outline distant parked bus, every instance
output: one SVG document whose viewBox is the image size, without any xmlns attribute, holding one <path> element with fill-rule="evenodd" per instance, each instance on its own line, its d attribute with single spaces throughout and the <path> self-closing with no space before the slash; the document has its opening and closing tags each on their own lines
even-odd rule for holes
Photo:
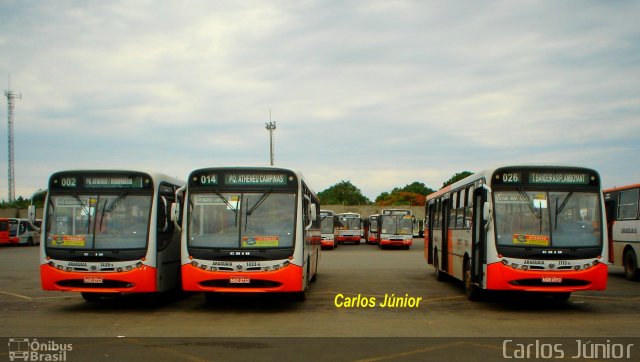
<svg viewBox="0 0 640 362">
<path fill-rule="evenodd" d="M 417 238 L 423 238 L 424 236 L 424 220 L 420 219 L 414 218 L 413 223 L 413 236 Z"/>
<path fill-rule="evenodd" d="M 54 173 L 50 178 L 45 203 L 41 234 L 40 263 L 41 284 L 44 290 L 80 292 L 85 300 L 92 302 L 106 296 L 124 293 L 157 292 L 169 290 L 179 286 L 179 267 L 180 257 L 179 232 L 170 219 L 168 212 L 177 190 L 184 182 L 164 175 L 125 170 L 81 170 Z M 34 224 L 35 209 L 29 208 L 29 219 Z"/>
<path fill-rule="evenodd" d="M 365 240 L 367 244 L 379 244 L 379 236 L 378 232 L 379 226 L 379 221 L 380 215 L 378 214 L 373 214 L 368 217 L 369 230 L 368 231 L 368 236 Z"/>
<path fill-rule="evenodd" d="M 606 289 L 608 268 L 608 243 L 604 224 L 605 216 L 600 177 L 596 171 L 587 168 L 556 166 L 521 166 L 515 165 L 486 170 L 467 177 L 428 196 L 426 209 L 425 258 L 435 269 L 436 280 L 442 281 L 446 274 L 463 281 L 469 300 L 477 299 L 483 290 L 503 290 L 547 293 L 558 300 L 566 300 L 573 291 Z"/>
<path fill-rule="evenodd" d="M 40 233 L 36 228 L 29 224 L 27 219 L 9 218 L 10 232 L 10 242 L 17 244 L 28 245 L 34 245 L 40 243 Z"/>
<path fill-rule="evenodd" d="M 10 242 L 10 232 L 9 219 L 7 218 L 0 218 L 0 244 L 9 244 Z"/>
<path fill-rule="evenodd" d="M 611 245 L 610 260 L 614 265 L 623 266 L 626 278 L 630 280 L 640 280 L 640 220 L 639 216 L 640 194 L 640 184 L 631 185 L 604 190 L 604 194 L 607 212 L 607 220 L 609 240 Z"/>
<path fill-rule="evenodd" d="M 338 233 L 338 243 L 342 244 L 346 242 L 351 242 L 356 244 L 360 244 L 362 223 L 361 219 L 360 214 L 354 213 L 341 213 L 337 215 L 341 225 L 340 225 Z"/>
<path fill-rule="evenodd" d="M 304 300 L 310 282 L 315 281 L 320 257 L 321 241 L 319 199 L 308 185 L 301 173 L 288 169 L 272 167 L 216 167 L 195 170 L 190 174 L 186 190 L 182 235 L 182 281 L 184 290 L 205 292 L 205 298 L 209 301 L 214 301 L 219 293 L 291 292 L 300 300 Z"/>
<path fill-rule="evenodd" d="M 328 248 L 333 249 L 338 247 L 338 228 L 340 224 L 338 217 L 333 211 L 329 210 L 320 210 L 321 228 L 322 239 L 321 244 L 322 248 Z"/>
<path fill-rule="evenodd" d="M 383 209 L 380 215 L 380 225 L 378 230 L 379 238 L 378 247 L 383 248 L 389 246 L 397 246 L 409 249 L 412 244 L 413 236 L 413 222 L 414 218 L 410 210 L 406 209 Z"/>
</svg>

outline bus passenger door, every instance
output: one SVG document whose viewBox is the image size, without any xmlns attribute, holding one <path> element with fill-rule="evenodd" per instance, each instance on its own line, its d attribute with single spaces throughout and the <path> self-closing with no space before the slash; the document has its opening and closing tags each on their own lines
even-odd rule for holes
<svg viewBox="0 0 640 362">
<path fill-rule="evenodd" d="M 483 207 L 484 203 L 487 199 L 487 191 L 481 188 L 474 191 L 472 238 L 471 257 L 471 282 L 480 286 L 482 286 L 484 273 L 483 272 L 483 266 L 486 262 L 486 231 L 484 227 L 485 224 L 483 212 Z"/>
<path fill-rule="evenodd" d="M 449 223 L 451 203 L 451 199 L 448 198 L 443 200 L 441 215 L 442 221 L 442 237 L 441 252 L 440 269 L 449 274 L 449 245 Z"/>
<path fill-rule="evenodd" d="M 434 217 L 435 203 L 430 203 L 432 204 L 427 205 L 427 209 L 426 213 L 428 222 L 426 226 L 427 228 L 427 234 L 425 240 L 427 251 L 427 263 L 433 266 L 433 223 Z"/>
</svg>

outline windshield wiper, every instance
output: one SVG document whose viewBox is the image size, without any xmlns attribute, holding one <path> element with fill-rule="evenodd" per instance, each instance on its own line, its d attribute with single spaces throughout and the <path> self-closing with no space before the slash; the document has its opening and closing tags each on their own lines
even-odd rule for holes
<svg viewBox="0 0 640 362">
<path fill-rule="evenodd" d="M 217 189 L 213 189 L 213 192 L 233 211 L 237 216 L 237 211 L 236 207 L 233 206 Z"/>
<path fill-rule="evenodd" d="M 562 203 L 558 207 L 558 196 L 556 199 L 555 218 L 555 227 L 557 230 L 558 221 L 558 217 L 559 215 L 565 207 L 568 201 L 573 194 L 573 191 L 570 191 L 565 198 Z"/>
<path fill-rule="evenodd" d="M 102 229 L 102 224 L 105 216 L 112 212 L 119 204 L 121 202 L 127 197 L 128 193 L 128 191 L 126 191 L 122 193 L 110 203 L 108 207 L 107 206 L 107 200 L 104 202 L 101 214 L 100 224 L 99 225 L 99 229 Z"/>
<path fill-rule="evenodd" d="M 267 198 L 272 192 L 274 190 L 268 190 L 267 192 L 263 193 L 263 194 L 253 207 L 246 212 L 246 215 L 251 215 Z"/>
<path fill-rule="evenodd" d="M 527 205 L 529 208 L 533 213 L 537 219 L 541 219 L 542 217 L 542 212 L 533 205 L 533 201 L 530 198 L 522 189 L 518 188 L 517 191 L 526 199 L 527 203 Z"/>
</svg>

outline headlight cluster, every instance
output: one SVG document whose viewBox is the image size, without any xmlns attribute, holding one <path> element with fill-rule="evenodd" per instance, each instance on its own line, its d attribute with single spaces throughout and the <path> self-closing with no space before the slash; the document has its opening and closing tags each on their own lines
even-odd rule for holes
<svg viewBox="0 0 640 362">
<path fill-rule="evenodd" d="M 91 268 L 91 271 L 104 272 L 119 272 L 130 271 L 136 268 L 141 268 L 143 264 L 140 260 L 137 263 L 124 266 L 124 267 L 120 266 L 115 268 L 115 270 L 96 270 L 96 268 Z M 48 261 L 48 265 L 52 267 L 62 271 L 71 272 L 75 271 L 75 267 L 66 266 L 59 264 L 56 265 L 53 261 Z M 81 270 L 82 272 L 86 272 L 86 270 Z"/>
<path fill-rule="evenodd" d="M 196 260 L 192 260 L 191 265 L 194 267 L 199 268 L 204 271 L 218 271 L 218 267 L 214 266 L 207 266 L 207 265 L 203 263 L 203 264 L 198 263 Z M 266 266 L 261 268 L 261 271 L 278 270 L 281 268 L 287 267 L 291 264 L 289 260 L 285 260 L 282 264 L 277 264 L 270 266 Z"/>
</svg>

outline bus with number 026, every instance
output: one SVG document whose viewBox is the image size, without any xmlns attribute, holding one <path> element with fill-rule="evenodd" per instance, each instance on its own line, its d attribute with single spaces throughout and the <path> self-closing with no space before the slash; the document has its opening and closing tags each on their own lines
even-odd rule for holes
<svg viewBox="0 0 640 362">
<path fill-rule="evenodd" d="M 172 212 L 174 221 L 182 218 L 182 284 L 185 291 L 204 291 L 207 301 L 215 301 L 217 293 L 244 293 L 285 292 L 292 293 L 300 300 L 304 300 L 310 282 L 315 281 L 320 257 L 321 240 L 319 199 L 307 184 L 301 173 L 287 169 L 272 167 L 218 167 L 194 170 L 189 176 L 184 199 L 186 204 L 182 208 L 175 204 Z"/>
<path fill-rule="evenodd" d="M 86 301 L 96 301 L 105 296 L 113 296 L 122 293 L 161 292 L 179 287 L 180 240 L 179 232 L 170 218 L 169 212 L 177 191 L 185 182 L 164 175 L 122 170 L 80 170 L 57 172 L 50 177 L 44 205 L 41 233 L 40 264 L 41 285 L 44 290 L 80 292 Z M 35 206 L 30 206 L 29 221 L 33 224 L 35 217 Z"/>
<path fill-rule="evenodd" d="M 640 184 L 636 184 L 604 190 L 605 203 L 607 208 L 607 222 L 610 245 L 610 260 L 614 265 L 623 266 L 626 278 L 629 280 L 640 280 L 640 211 L 639 207 L 640 203 Z"/>
<path fill-rule="evenodd" d="M 436 280 L 443 281 L 445 274 L 463 281 L 469 300 L 479 299 L 483 290 L 495 290 L 543 292 L 557 300 L 567 300 L 572 292 L 586 290 L 604 290 L 607 284 L 608 262 L 608 244 L 605 226 L 605 212 L 600 177 L 596 171 L 587 168 L 554 166 L 507 166 L 479 172 L 427 196 L 425 242 L 425 258 L 435 269 Z"/>
</svg>

